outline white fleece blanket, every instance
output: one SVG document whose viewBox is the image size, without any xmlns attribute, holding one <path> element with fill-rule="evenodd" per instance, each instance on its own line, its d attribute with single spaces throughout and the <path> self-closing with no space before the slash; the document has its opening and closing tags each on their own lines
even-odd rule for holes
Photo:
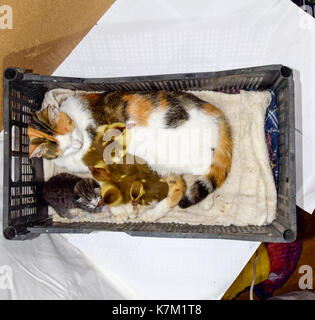
<svg viewBox="0 0 315 320">
<path fill-rule="evenodd" d="M 270 165 L 264 130 L 265 112 L 271 101 L 271 96 L 269 92 L 242 91 L 238 94 L 228 94 L 210 91 L 193 92 L 193 94 L 221 109 L 229 120 L 232 128 L 233 146 L 233 155 L 231 171 L 223 185 L 201 202 L 184 210 L 176 207 L 158 222 L 170 222 L 194 224 L 219 225 L 227 226 L 232 225 L 241 226 L 270 224 L 276 217 L 277 194 Z M 53 104 L 58 106 L 69 95 L 80 94 L 80 92 L 75 93 L 70 90 L 56 89 L 46 93 L 43 105 Z M 87 214 L 76 209 L 79 221 L 111 221 L 111 215 L 107 212 L 95 215 Z M 44 160 L 45 180 L 53 175 L 65 171 L 56 167 L 49 161 Z M 52 214 L 55 221 L 68 222 L 69 220 L 61 218 L 50 208 L 50 214 Z M 187 185 L 196 179 L 196 176 L 184 175 Z M 131 205 L 124 208 L 131 211 Z M 143 212 L 147 208 L 143 207 L 139 212 Z"/>
</svg>

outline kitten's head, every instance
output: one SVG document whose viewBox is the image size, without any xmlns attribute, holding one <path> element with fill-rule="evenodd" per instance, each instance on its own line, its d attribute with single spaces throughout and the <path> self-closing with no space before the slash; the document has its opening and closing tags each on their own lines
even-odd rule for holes
<svg viewBox="0 0 315 320">
<path fill-rule="evenodd" d="M 46 108 L 34 113 L 28 128 L 28 135 L 30 140 L 29 151 L 29 157 L 42 157 L 48 159 L 54 159 L 62 156 L 64 157 L 77 152 L 83 147 L 83 140 L 81 135 L 73 120 L 64 112 L 60 111 L 57 107 L 48 105 Z"/>
<path fill-rule="evenodd" d="M 76 195 L 76 201 L 82 206 L 90 209 L 94 209 L 99 206 L 102 205 L 101 189 L 99 184 L 93 179 L 89 178 L 85 178 L 76 183 L 75 188 L 74 186 L 74 191 Z"/>
</svg>

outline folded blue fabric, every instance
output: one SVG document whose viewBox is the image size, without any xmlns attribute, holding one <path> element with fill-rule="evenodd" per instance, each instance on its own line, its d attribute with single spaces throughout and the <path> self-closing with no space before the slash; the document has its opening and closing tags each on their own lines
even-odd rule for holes
<svg viewBox="0 0 315 320">
<path fill-rule="evenodd" d="M 275 93 L 271 90 L 269 90 L 272 96 L 272 100 L 269 107 L 267 108 L 265 118 L 265 131 L 267 144 L 269 153 L 270 163 L 272 169 L 275 183 L 278 190 L 279 174 L 279 144 L 278 146 L 279 138 L 278 113 L 276 102 L 276 97 Z"/>
</svg>

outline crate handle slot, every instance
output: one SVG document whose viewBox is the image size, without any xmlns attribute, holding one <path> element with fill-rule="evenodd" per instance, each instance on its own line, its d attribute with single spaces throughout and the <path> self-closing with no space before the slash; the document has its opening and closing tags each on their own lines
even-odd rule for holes
<svg viewBox="0 0 315 320">
<path fill-rule="evenodd" d="M 4 237 L 8 240 L 11 240 L 15 238 L 17 234 L 17 233 L 16 229 L 12 226 L 9 226 L 5 228 L 3 233 Z"/>
<path fill-rule="evenodd" d="M 281 76 L 285 78 L 288 78 L 292 76 L 292 69 L 288 67 L 284 66 L 282 66 L 280 70 Z"/>
<path fill-rule="evenodd" d="M 290 229 L 288 229 L 284 231 L 283 234 L 283 238 L 284 240 L 289 242 L 293 242 L 296 238 L 294 231 Z"/>
<path fill-rule="evenodd" d="M 8 67 L 10 68 L 5 69 L 4 73 L 4 77 L 8 80 L 11 81 L 16 79 L 19 73 L 18 72 L 15 68 Z"/>
</svg>

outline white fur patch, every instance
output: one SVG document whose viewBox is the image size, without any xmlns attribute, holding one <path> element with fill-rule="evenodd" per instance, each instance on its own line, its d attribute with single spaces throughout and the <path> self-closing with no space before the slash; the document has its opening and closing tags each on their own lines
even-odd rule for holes
<svg viewBox="0 0 315 320">
<path fill-rule="evenodd" d="M 83 156 L 88 150 L 92 141 L 88 134 L 87 130 L 86 132 L 87 127 L 91 126 L 95 127 L 93 119 L 91 114 L 89 110 L 85 107 L 83 103 L 80 99 L 76 97 L 70 96 L 63 102 L 59 110 L 69 115 L 75 124 L 75 128 L 71 134 L 62 135 L 56 136 L 60 144 L 60 149 L 64 152 L 62 156 L 56 159 L 52 160 L 56 165 L 65 168 L 70 171 L 75 172 L 89 172 L 88 168 L 81 160 Z"/>
<path fill-rule="evenodd" d="M 160 219 L 166 215 L 172 209 L 168 206 L 167 202 L 167 198 L 165 198 L 156 205 L 155 207 L 148 210 L 141 214 L 139 220 L 145 222 L 154 222 Z"/>
<path fill-rule="evenodd" d="M 130 129 L 131 136 L 130 142 L 127 149 L 128 153 L 133 154 L 145 160 L 153 170 L 157 171 L 161 175 L 166 175 L 170 173 L 179 174 L 187 173 L 198 175 L 206 174 L 209 170 L 212 159 L 212 149 L 217 147 L 218 143 L 218 127 L 214 118 L 196 109 L 189 110 L 189 119 L 180 126 L 176 128 L 165 128 L 165 111 L 157 110 L 150 116 L 147 127 L 137 125 Z"/>
</svg>

